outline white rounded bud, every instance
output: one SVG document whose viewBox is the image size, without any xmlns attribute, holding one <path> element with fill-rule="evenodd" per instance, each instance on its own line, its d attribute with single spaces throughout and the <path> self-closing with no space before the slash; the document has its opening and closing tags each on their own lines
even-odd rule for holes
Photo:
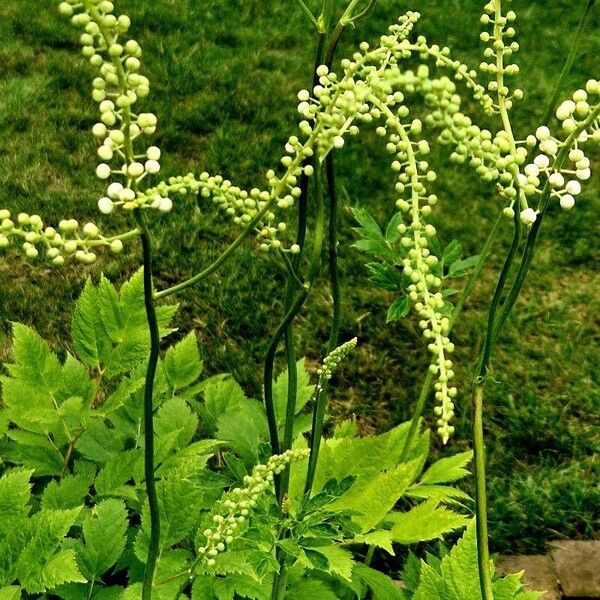
<svg viewBox="0 0 600 600">
<path fill-rule="evenodd" d="M 167 198 L 162 198 L 160 202 L 158 207 L 159 211 L 165 213 L 170 212 L 173 206 L 172 200 L 170 198 L 166 197 Z"/>
<path fill-rule="evenodd" d="M 114 182 L 109 185 L 107 189 L 107 195 L 114 200 L 118 200 L 123 189 L 123 185 L 122 184 L 118 182 Z"/>
<path fill-rule="evenodd" d="M 153 174 L 157 174 L 160 170 L 160 164 L 158 161 L 154 160 L 148 160 L 145 164 L 145 169 L 148 173 Z"/>
<path fill-rule="evenodd" d="M 114 203 L 110 198 L 106 197 L 102 197 L 98 202 L 98 207 L 101 213 L 106 214 L 111 214 L 114 208 Z"/>
<path fill-rule="evenodd" d="M 537 212 L 532 208 L 528 208 L 521 211 L 520 216 L 522 222 L 526 225 L 532 225 L 536 221 L 537 217 Z"/>
<path fill-rule="evenodd" d="M 96 170 L 96 174 L 98 178 L 103 179 L 107 179 L 109 178 L 111 174 L 111 170 L 109 165 L 104 163 L 102 163 L 97 166 Z"/>
<path fill-rule="evenodd" d="M 152 146 L 147 149 L 146 155 L 149 160 L 153 160 L 156 161 L 160 160 L 161 155 L 161 151 L 158 147 L 154 146 Z"/>
<path fill-rule="evenodd" d="M 560 205 L 563 209 L 568 210 L 570 210 L 575 204 L 575 198 L 570 194 L 564 194 L 560 199 Z"/>
</svg>

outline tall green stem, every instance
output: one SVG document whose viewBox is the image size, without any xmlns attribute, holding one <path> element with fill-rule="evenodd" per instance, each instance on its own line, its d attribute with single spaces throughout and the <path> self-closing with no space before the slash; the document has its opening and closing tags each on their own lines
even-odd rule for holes
<svg viewBox="0 0 600 600">
<path fill-rule="evenodd" d="M 154 437 L 153 414 L 153 395 L 154 383 L 159 355 L 159 329 L 153 295 L 152 252 L 152 239 L 144 221 L 143 215 L 139 214 L 138 219 L 142 231 L 141 236 L 143 255 L 143 265 L 144 301 L 151 343 L 145 379 L 144 396 L 144 469 L 146 490 L 148 499 L 150 518 L 150 537 L 142 591 L 142 600 L 152 600 L 152 589 L 160 547 L 160 518 L 154 471 Z"/>
<path fill-rule="evenodd" d="M 473 393 L 472 404 L 472 430 L 476 479 L 476 529 L 477 539 L 479 576 L 481 592 L 484 600 L 493 600 L 492 582 L 490 568 L 490 560 L 488 543 L 487 508 L 485 466 L 486 462 L 483 429 L 483 387 L 482 383 L 476 383 Z M 487 518 L 478 518 L 482 514 Z M 479 540 L 486 540 L 483 544 Z"/>
</svg>

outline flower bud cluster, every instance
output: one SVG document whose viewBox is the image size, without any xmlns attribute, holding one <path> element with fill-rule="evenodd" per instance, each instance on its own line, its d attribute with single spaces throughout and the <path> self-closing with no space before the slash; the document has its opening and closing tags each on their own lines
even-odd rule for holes
<svg viewBox="0 0 600 600">
<path fill-rule="evenodd" d="M 358 339 L 355 337 L 337 347 L 324 358 L 322 368 L 317 371 L 320 378 L 319 381 L 319 387 L 321 387 L 324 382 L 329 381 L 340 364 L 356 347 Z"/>
<path fill-rule="evenodd" d="M 207 544 L 198 548 L 198 553 L 206 562 L 207 566 L 211 567 L 215 565 L 216 561 L 215 557 L 226 549 L 234 540 L 239 528 L 243 525 L 260 498 L 272 485 L 275 475 L 280 474 L 291 463 L 305 459 L 309 454 L 309 449 L 290 449 L 281 454 L 270 457 L 267 463 L 255 466 L 251 474 L 244 477 L 245 487 L 235 488 L 227 494 L 227 498 L 220 503 L 225 510 L 212 516 L 213 527 L 205 529 L 203 533 Z"/>
<path fill-rule="evenodd" d="M 436 235 L 436 228 L 426 221 L 438 201 L 437 195 L 428 193 L 424 183 L 435 181 L 436 176 L 425 159 L 429 152 L 429 146 L 425 140 L 411 141 L 402 123 L 388 119 L 387 126 L 395 128 L 395 133 L 389 133 L 387 148 L 395 157 L 391 168 L 399 173 L 395 190 L 399 196 L 395 206 L 406 215 L 405 222 L 399 225 L 400 243 L 407 253 L 403 261 L 404 273 L 412 280 L 408 287 L 409 296 L 420 318 L 419 326 L 422 330 L 432 356 L 430 370 L 438 376 L 435 385 L 435 396 L 439 404 L 436 408 L 438 432 L 445 444 L 455 429 L 449 423 L 455 413 L 452 399 L 457 395 L 457 389 L 449 384 L 455 375 L 448 357 L 455 347 L 448 337 L 450 326 L 449 320 L 442 312 L 445 304 L 441 290 L 442 280 L 433 273 L 439 259 L 431 252 L 429 240 Z M 414 119 L 410 125 L 410 132 L 414 135 L 419 135 L 421 128 L 420 120 Z"/>
<path fill-rule="evenodd" d="M 484 60 L 480 65 L 480 71 L 491 75 L 491 80 L 488 84 L 487 88 L 489 92 L 497 94 L 499 101 L 493 108 L 498 111 L 511 108 L 514 100 L 520 100 L 523 96 L 522 90 L 516 89 L 511 93 L 505 82 L 505 76 L 512 76 L 519 73 L 518 64 L 508 62 L 513 54 L 519 50 L 519 44 L 514 39 L 516 32 L 512 24 L 517 19 L 514 11 L 508 11 L 505 15 L 501 13 L 501 0 L 491 0 L 484 6 L 484 13 L 481 18 L 481 22 L 485 28 L 480 35 L 481 40 L 488 44 L 484 52 Z M 486 28 L 491 28 L 491 32 Z"/>
<path fill-rule="evenodd" d="M 106 194 L 98 202 L 99 210 L 104 214 L 110 214 L 117 205 L 129 210 L 144 207 L 152 207 L 164 212 L 171 211 L 172 201 L 167 196 L 142 207 L 137 200 L 138 185 L 146 176 L 157 174 L 160 170 L 160 149 L 151 145 L 141 154 L 135 154 L 134 142 L 143 135 L 151 135 L 156 131 L 157 119 L 153 113 L 137 113 L 132 110 L 137 102 L 149 94 L 149 80 L 140 73 L 142 51 L 137 40 L 125 38 L 131 23 L 127 15 L 115 15 L 113 2 L 106 0 L 68 0 L 59 4 L 59 11 L 70 18 L 73 25 L 83 30 L 80 39 L 83 54 L 99 72 L 92 85 L 92 97 L 99 105 L 100 119 L 91 130 L 99 142 L 98 155 L 100 162 L 96 169 L 96 176 L 102 180 L 121 177 L 121 182 L 110 183 Z"/>
<path fill-rule="evenodd" d="M 57 227 L 45 226 L 40 216 L 21 213 L 13 220 L 9 211 L 4 209 L 0 211 L 0 249 L 6 249 L 12 246 L 19 246 L 27 258 L 33 260 L 42 257 L 55 267 L 62 267 L 68 259 L 72 258 L 81 263 L 88 265 L 94 263 L 97 257 L 94 250 L 99 247 L 108 247 L 114 253 L 120 253 L 123 249 L 123 240 L 136 234 L 134 232 L 120 236 L 109 238 L 103 236 L 97 226 L 91 222 L 82 226 L 74 219 L 65 219 L 60 221 Z"/>
<path fill-rule="evenodd" d="M 575 205 L 576 197 L 582 192 L 582 183 L 591 178 L 591 162 L 582 149 L 587 142 L 594 142 L 600 144 L 600 84 L 595 80 L 589 80 L 585 89 L 576 90 L 570 99 L 563 101 L 556 111 L 556 116 L 567 139 L 562 140 L 554 136 L 546 125 L 538 127 L 533 137 L 538 151 L 531 163 L 526 165 L 519 177 L 519 182 L 526 195 L 531 197 L 542 193 L 545 187 L 549 188 L 551 197 L 557 199 L 563 210 L 570 210 Z M 526 208 L 520 212 L 521 221 L 530 227 L 537 219 L 537 211 L 531 208 Z"/>
</svg>

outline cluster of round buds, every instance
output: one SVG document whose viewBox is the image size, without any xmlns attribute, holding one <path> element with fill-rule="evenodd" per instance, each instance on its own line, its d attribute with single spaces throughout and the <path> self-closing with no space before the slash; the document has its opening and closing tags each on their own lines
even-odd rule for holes
<svg viewBox="0 0 600 600">
<path fill-rule="evenodd" d="M 491 26 L 492 31 L 484 30 L 480 35 L 481 40 L 490 45 L 484 51 L 485 61 L 481 62 L 480 67 L 481 71 L 490 75 L 491 79 L 487 86 L 489 92 L 496 93 L 507 110 L 511 109 L 513 99 L 520 100 L 523 96 L 522 90 L 516 89 L 511 93 L 505 82 L 504 77 L 518 74 L 519 68 L 517 64 L 511 63 L 507 60 L 519 49 L 519 44 L 513 39 L 516 33 L 512 24 L 516 19 L 515 11 L 509 11 L 503 16 L 501 9 L 501 2 L 497 0 L 491 0 L 484 6 L 484 13 L 481 18 L 481 23 L 486 27 Z M 493 107 L 500 110 L 499 103 Z"/>
<path fill-rule="evenodd" d="M 213 526 L 203 531 L 206 544 L 198 548 L 198 554 L 206 560 L 207 566 L 211 567 L 215 565 L 216 561 L 215 557 L 220 553 L 225 551 L 228 545 L 232 543 L 239 531 L 240 526 L 245 523 L 251 511 L 256 505 L 261 496 L 272 486 L 274 476 L 283 472 L 290 463 L 305 459 L 309 454 L 309 449 L 290 449 L 281 454 L 270 457 L 267 463 L 255 466 L 251 474 L 244 477 L 244 487 L 232 489 L 221 503 L 225 510 L 212 516 Z"/>
<path fill-rule="evenodd" d="M 72 258 L 84 264 L 91 264 L 95 262 L 97 256 L 94 250 L 100 247 L 108 247 L 114 253 L 120 253 L 123 249 L 123 240 L 136 234 L 136 231 L 110 238 L 104 237 L 97 226 L 91 222 L 82 226 L 74 219 L 65 219 L 60 221 L 57 227 L 45 226 L 40 216 L 23 213 L 18 214 L 15 220 L 11 219 L 11 213 L 3 208 L 0 212 L 0 249 L 6 249 L 12 246 L 20 246 L 26 257 L 32 260 L 39 258 L 46 259 L 53 267 L 60 267 L 64 265 L 67 259 Z"/>
<path fill-rule="evenodd" d="M 337 347 L 324 358 L 322 367 L 316 372 L 319 376 L 319 387 L 321 387 L 323 383 L 330 380 L 336 370 L 344 359 L 353 351 L 357 344 L 357 338 L 355 337 Z"/>
<path fill-rule="evenodd" d="M 157 117 L 152 113 L 137 113 L 133 111 L 134 104 L 149 94 L 149 80 L 140 74 L 142 49 L 135 39 L 123 39 L 131 24 L 128 15 L 115 16 L 113 2 L 106 0 L 69 0 L 59 5 L 59 12 L 71 18 L 72 24 L 83 30 L 80 39 L 83 54 L 100 73 L 93 81 L 92 97 L 99 105 L 100 119 L 91 130 L 99 142 L 98 155 L 100 162 L 96 169 L 96 174 L 101 181 L 120 176 L 122 182 L 109 185 L 106 195 L 99 200 L 98 207 L 103 214 L 110 214 L 119 205 L 129 210 L 141 207 L 136 198 L 138 185 L 146 176 L 157 174 L 160 170 L 160 150 L 155 146 L 148 147 L 143 154 L 135 154 L 134 143 L 139 136 L 154 134 L 157 124 Z M 147 205 L 163 212 L 171 211 L 172 202 L 166 197 Z"/>
<path fill-rule="evenodd" d="M 590 141 L 600 144 L 600 122 L 598 115 L 600 108 L 598 101 L 600 94 L 600 84 L 594 80 L 589 80 L 585 89 L 576 90 L 571 99 L 565 100 L 557 109 L 556 114 L 568 139 L 562 140 L 554 136 L 546 125 L 538 127 L 533 137 L 533 143 L 538 144 L 538 152 L 531 163 L 526 165 L 519 177 L 519 182 L 527 197 L 542 193 L 544 187 L 549 185 L 550 195 L 558 200 L 561 207 L 568 211 L 575 205 L 576 197 L 581 193 L 582 183 L 591 178 L 591 160 L 584 154 L 583 146 Z M 531 226 L 537 219 L 537 212 L 528 206 L 520 212 L 521 221 Z M 559 158 L 567 149 L 568 153 L 564 159 Z"/>
</svg>

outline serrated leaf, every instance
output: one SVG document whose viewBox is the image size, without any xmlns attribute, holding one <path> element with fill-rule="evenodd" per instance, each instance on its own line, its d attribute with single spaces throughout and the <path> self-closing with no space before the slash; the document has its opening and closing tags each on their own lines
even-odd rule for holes
<svg viewBox="0 0 600 600">
<path fill-rule="evenodd" d="M 353 574 L 371 589 L 373 600 L 405 600 L 405 596 L 403 592 L 391 578 L 384 574 L 363 564 L 355 564 Z"/>
<path fill-rule="evenodd" d="M 475 528 L 475 520 L 472 519 L 463 536 L 452 549 L 450 553 L 444 557 L 441 563 L 441 574 L 449 590 L 457 600 L 479 600 L 481 596 L 478 571 L 477 554 L 477 546 Z"/>
<path fill-rule="evenodd" d="M 76 303 L 71 324 L 71 335 L 76 352 L 80 359 L 85 363 L 91 366 L 98 367 L 107 357 L 112 347 L 112 343 L 103 326 L 98 304 L 98 291 L 89 278 L 83 290 Z"/>
<path fill-rule="evenodd" d="M 473 455 L 473 451 L 468 451 L 445 458 L 440 459 L 431 465 L 425 472 L 421 478 L 420 483 L 427 484 L 431 484 L 448 483 L 456 481 L 469 475 L 469 471 L 464 468 L 472 459 Z"/>
<path fill-rule="evenodd" d="M 378 548 L 384 549 L 389 554 L 393 556 L 395 555 L 392 544 L 391 531 L 384 529 L 376 529 L 376 530 L 363 534 L 357 534 L 350 542 L 364 544 Z"/>
<path fill-rule="evenodd" d="M 473 499 L 464 491 L 454 487 L 435 484 L 419 484 L 412 485 L 407 491 L 407 496 L 418 499 L 432 499 L 439 503 L 442 502 L 452 504 L 460 503 L 458 501 L 469 501 Z"/>
<path fill-rule="evenodd" d="M 123 341 L 124 327 L 124 321 L 119 299 L 119 295 L 116 289 L 102 273 L 97 289 L 97 300 L 98 308 L 102 324 L 106 332 L 113 342 L 118 343 Z"/>
<path fill-rule="evenodd" d="M 352 571 L 355 564 L 353 557 L 352 552 L 343 548 L 338 545 L 320 546 L 318 551 L 327 558 L 329 564 L 327 570 L 331 573 L 339 576 L 343 579 L 350 581 L 352 578 Z"/>
<path fill-rule="evenodd" d="M 0 533 L 7 530 L 17 519 L 27 517 L 29 511 L 30 489 L 31 488 L 30 479 L 34 470 L 12 469 L 0 477 Z"/>
<path fill-rule="evenodd" d="M 182 341 L 167 350 L 164 360 L 164 366 L 167 378 L 172 388 L 176 391 L 186 387 L 195 382 L 201 376 L 203 364 L 200 356 L 195 334 L 192 330 Z"/>
<path fill-rule="evenodd" d="M 82 505 L 92 483 L 95 473 L 95 469 L 91 472 L 66 476 L 59 480 L 54 480 L 50 481 L 44 490 L 41 499 L 41 505 L 42 509 L 68 509 L 75 508 Z"/>
<path fill-rule="evenodd" d="M 452 240 L 445 248 L 442 257 L 444 265 L 448 266 L 460 259 L 462 252 L 462 244 L 456 240 Z"/>
<path fill-rule="evenodd" d="M 133 485 L 127 484 L 134 479 L 136 472 L 140 470 L 143 463 L 143 453 L 142 449 L 133 449 L 128 451 L 122 452 L 107 461 L 99 473 L 94 484 L 97 495 L 101 497 L 105 497 L 109 496 L 130 499 L 137 499 Z"/>
<path fill-rule="evenodd" d="M 372 474 L 362 473 L 347 493 L 330 505 L 330 509 L 352 511 L 357 513 L 352 520 L 360 527 L 362 533 L 368 532 L 378 525 L 401 497 L 418 474 L 420 467 L 419 460 L 414 460 L 408 463 L 403 463 L 384 472 L 376 472 Z"/>
<path fill-rule="evenodd" d="M 405 512 L 395 512 L 390 514 L 388 518 L 393 524 L 391 531 L 392 539 L 396 542 L 407 545 L 439 538 L 444 534 L 464 527 L 469 523 L 469 519 L 444 507 L 437 506 L 437 500 L 429 500 Z"/>
<path fill-rule="evenodd" d="M 478 263 L 479 259 L 479 255 L 475 255 L 465 259 L 457 260 L 450 264 L 448 275 L 451 277 L 455 277 L 463 275 L 468 270 L 474 267 Z"/>
<path fill-rule="evenodd" d="M 305 359 L 303 358 L 296 362 L 297 383 L 295 413 L 296 415 L 300 412 L 312 397 L 315 386 L 310 384 L 310 377 L 306 369 Z M 278 425 L 282 426 L 285 419 L 287 405 L 288 379 L 288 373 L 286 368 L 276 379 L 273 386 L 273 397 Z"/>
<path fill-rule="evenodd" d="M 123 502 L 115 499 L 108 499 L 100 502 L 84 520 L 82 528 L 86 546 L 78 554 L 78 559 L 82 572 L 89 581 L 97 579 L 116 563 L 125 547 L 128 518 L 127 511 Z"/>
<path fill-rule="evenodd" d="M 178 431 L 175 449 L 181 448 L 187 445 L 191 440 L 195 434 L 198 426 L 198 417 L 191 410 L 187 403 L 177 398 L 174 398 L 164 403 L 157 412 L 155 419 L 155 433 L 158 438 L 169 433 Z"/>
<path fill-rule="evenodd" d="M 396 321 L 404 317 L 409 314 L 411 306 L 410 299 L 406 296 L 402 296 L 394 301 L 394 302 L 389 308 L 387 312 L 386 321 L 387 323 Z"/>
<path fill-rule="evenodd" d="M 19 580 L 22 586 L 27 592 L 36 593 L 44 592 L 50 587 L 69 581 L 83 581 L 76 567 L 74 553 L 69 551 L 60 551 L 55 555 L 59 545 L 79 514 L 80 508 L 67 510 L 42 510 L 30 518 L 31 537 L 20 553 L 14 570 L 15 578 Z"/>
<path fill-rule="evenodd" d="M 4 587 L 0 588 L 0 600 L 20 600 L 21 596 L 21 587 L 14 585 L 12 586 Z"/>
<path fill-rule="evenodd" d="M 398 241 L 400 237 L 400 234 L 398 230 L 398 226 L 403 223 L 403 214 L 400 212 L 398 212 L 393 215 L 388 224 L 386 228 L 385 237 L 386 241 L 390 243 L 394 243 Z"/>
<path fill-rule="evenodd" d="M 240 455 L 246 463 L 256 464 L 258 457 L 258 451 L 261 441 L 267 438 L 266 417 L 263 405 L 254 400 L 247 400 L 237 405 L 234 410 L 228 411 L 219 417 L 217 423 L 217 432 L 216 437 L 220 440 L 228 442 L 228 446 Z"/>
<path fill-rule="evenodd" d="M 9 439 L 17 443 L 8 445 L 3 451 L 3 459 L 8 461 L 34 469 L 35 476 L 60 476 L 62 472 L 64 459 L 55 446 L 44 436 L 39 434 L 13 429 L 8 432 Z"/>
</svg>

